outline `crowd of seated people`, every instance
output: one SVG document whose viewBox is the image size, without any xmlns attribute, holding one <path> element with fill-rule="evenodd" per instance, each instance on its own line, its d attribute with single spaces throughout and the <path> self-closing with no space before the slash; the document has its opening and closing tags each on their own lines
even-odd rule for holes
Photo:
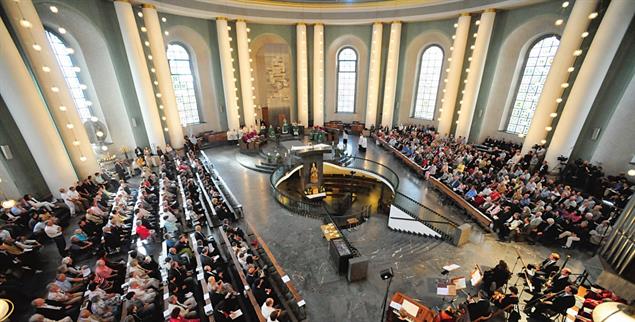
<svg viewBox="0 0 635 322">
<path fill-rule="evenodd" d="M 611 225 L 632 193 L 632 188 L 625 179 L 613 179 L 617 185 L 606 193 L 618 195 L 612 199 L 621 201 L 609 206 L 602 199 L 559 182 L 547 175 L 549 166 L 544 159 L 545 149 L 538 146 L 524 155 L 513 145 L 490 140 L 488 149 L 465 143 L 464 139 L 439 135 L 434 129 L 420 126 L 403 126 L 391 130 L 386 128 L 379 130 L 377 135 L 411 160 L 423 168 L 426 178 L 433 177 L 445 184 L 492 220 L 491 228 L 504 241 L 525 239 L 531 243 L 538 241 L 549 244 L 559 244 L 568 249 L 581 242 L 591 248 L 600 244 L 611 231 Z"/>
</svg>

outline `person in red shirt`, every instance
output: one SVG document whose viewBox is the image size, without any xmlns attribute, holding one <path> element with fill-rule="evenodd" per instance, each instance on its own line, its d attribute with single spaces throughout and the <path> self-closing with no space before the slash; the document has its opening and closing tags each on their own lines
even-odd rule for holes
<svg viewBox="0 0 635 322">
<path fill-rule="evenodd" d="M 153 231 L 144 226 L 142 222 L 141 221 L 137 221 L 136 229 L 136 233 L 139 237 L 141 240 L 145 240 L 151 237 L 153 233 Z"/>
</svg>

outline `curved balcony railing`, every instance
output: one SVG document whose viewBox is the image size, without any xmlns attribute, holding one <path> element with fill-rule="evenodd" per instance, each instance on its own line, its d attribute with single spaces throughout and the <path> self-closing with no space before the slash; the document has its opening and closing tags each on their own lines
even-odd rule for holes
<svg viewBox="0 0 635 322">
<path fill-rule="evenodd" d="M 298 196 L 295 196 L 288 192 L 280 190 L 276 185 L 281 178 L 287 174 L 291 167 L 283 165 L 277 168 L 270 177 L 270 183 L 275 200 L 289 210 L 295 213 L 303 215 L 308 217 L 321 218 L 328 214 L 321 203 L 308 200 Z"/>
<path fill-rule="evenodd" d="M 351 157 L 349 163 L 343 166 L 349 168 L 362 170 L 370 172 L 383 178 L 390 184 L 395 191 L 397 191 L 399 184 L 399 177 L 393 170 L 386 166 L 378 162 L 371 160 L 358 157 Z"/>
</svg>

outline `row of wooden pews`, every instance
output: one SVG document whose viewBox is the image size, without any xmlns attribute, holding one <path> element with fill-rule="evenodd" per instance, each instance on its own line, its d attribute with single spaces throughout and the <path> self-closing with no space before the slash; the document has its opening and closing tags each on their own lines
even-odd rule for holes
<svg viewBox="0 0 635 322">
<path fill-rule="evenodd" d="M 225 220 L 218 231 L 221 243 L 230 255 L 231 260 L 236 268 L 240 282 L 246 291 L 249 302 L 257 313 L 259 322 L 268 318 L 261 315 L 260 310 L 264 300 L 253 293 L 237 256 L 229 235 L 233 236 L 238 235 L 243 239 L 254 259 L 254 264 L 259 270 L 264 272 L 265 284 L 272 290 L 266 297 L 273 297 L 275 305 L 284 310 L 285 314 L 289 321 L 306 321 L 306 312 L 305 301 L 297 290 L 291 279 L 279 264 L 265 242 L 258 234 L 255 228 L 243 219 L 244 224 L 242 228 Z M 213 185 L 214 191 L 221 192 L 225 192 L 218 195 L 226 202 L 231 199 L 236 200 L 228 187 L 224 187 L 225 183 L 204 155 L 201 163 L 202 172 L 210 176 L 209 184 Z M 209 188 L 203 187 L 206 194 L 206 200 L 211 199 L 207 195 Z M 232 206 L 234 212 L 242 212 L 242 205 L 239 210 Z M 204 179 L 198 181 L 203 184 Z"/>
<path fill-rule="evenodd" d="M 449 198 L 457 205 L 463 209 L 466 213 L 482 227 L 488 230 L 492 221 L 488 216 L 484 214 L 476 207 L 468 202 L 460 195 L 455 192 L 449 187 L 433 176 L 430 176 L 426 179 L 439 191 L 440 191 Z M 379 137 L 375 134 L 373 134 L 374 139 L 385 149 L 389 151 L 393 155 L 399 159 L 421 177 L 425 177 L 425 172 L 424 168 L 417 164 L 412 160 L 392 146 L 382 138 Z"/>
</svg>

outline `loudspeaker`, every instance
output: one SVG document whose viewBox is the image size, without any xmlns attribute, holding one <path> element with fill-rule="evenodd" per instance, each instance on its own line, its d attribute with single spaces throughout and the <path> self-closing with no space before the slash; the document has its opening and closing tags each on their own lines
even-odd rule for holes
<svg viewBox="0 0 635 322">
<path fill-rule="evenodd" d="M 368 267 L 368 257 L 364 256 L 360 256 L 358 257 L 350 258 L 348 262 L 349 263 L 348 268 L 347 278 L 349 282 L 352 282 L 361 280 L 366 279 L 367 275 Z"/>
<path fill-rule="evenodd" d="M 11 150 L 9 146 L 10 145 L 2 145 L 1 147 L 0 145 L 0 150 L 1 150 L 6 160 L 10 160 L 13 159 L 12 151 Z"/>
<path fill-rule="evenodd" d="M 390 269 L 385 269 L 380 272 L 380 276 L 382 280 L 386 280 L 393 277 L 393 275 L 392 268 L 388 268 Z"/>
</svg>

